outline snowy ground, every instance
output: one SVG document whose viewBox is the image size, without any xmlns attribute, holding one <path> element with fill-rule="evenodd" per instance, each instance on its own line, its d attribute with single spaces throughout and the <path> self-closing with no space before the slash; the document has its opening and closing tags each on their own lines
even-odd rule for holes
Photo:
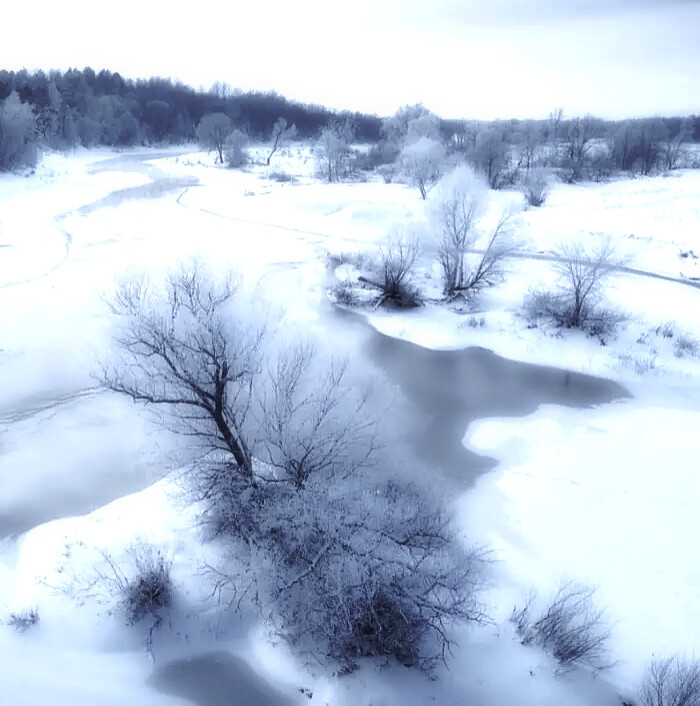
<svg viewBox="0 0 700 706">
<path fill-rule="evenodd" d="M 699 453 L 694 433 L 700 421 L 698 359 L 689 352 L 677 358 L 679 336 L 699 340 L 698 288 L 625 273 L 615 278 L 608 298 L 629 315 L 618 335 L 601 342 L 579 333 L 527 328 L 519 309 L 529 287 L 550 277 L 548 262 L 512 259 L 503 283 L 485 293 L 472 314 L 432 304 L 410 313 L 373 313 L 370 320 L 378 330 L 436 349 L 485 346 L 504 356 L 609 377 L 622 382 L 635 397 L 592 409 L 575 410 L 546 406 L 524 419 L 483 419 L 464 430 L 466 446 L 499 459 L 499 466 L 456 502 L 471 539 L 491 545 L 498 559 L 489 599 L 496 625 L 465 634 L 448 670 L 435 683 L 401 669 L 363 670 L 339 682 L 312 678 L 246 623 L 224 629 L 192 611 L 203 600 L 196 576 L 202 553 L 189 512 L 183 512 L 165 480 L 84 516 L 69 517 L 150 485 L 173 450 L 172 440 L 145 421 L 134 407 L 96 392 L 90 371 L 109 345 L 109 322 L 101 298 L 122 274 L 162 270 L 195 252 L 221 266 L 241 269 L 245 285 L 284 307 L 289 320 L 323 334 L 327 255 L 371 251 L 399 224 L 426 223 L 426 204 L 407 186 L 380 183 L 328 185 L 316 182 L 309 152 L 295 146 L 265 166 L 237 173 L 214 167 L 212 156 L 197 153 L 160 158 L 140 170 L 131 163 L 104 171 L 97 162 L 115 155 L 91 153 L 48 157 L 32 177 L 0 176 L 0 483 L 0 522 L 11 532 L 64 516 L 0 544 L 0 617 L 37 606 L 42 622 L 23 635 L 0 626 L 0 683 L 9 704 L 53 703 L 182 704 L 145 684 L 152 668 L 134 635 L 115 625 L 107 606 L 91 600 L 80 609 L 63 593 L 53 591 L 66 564 L 88 574 L 98 546 L 128 563 L 128 545 L 148 536 L 173 558 L 175 579 L 182 593 L 178 619 L 158 647 L 168 657 L 226 648 L 244 657 L 258 673 L 299 703 L 310 703 L 297 687 L 313 687 L 313 704 L 618 704 L 614 691 L 630 692 L 652 655 L 700 653 L 699 552 L 693 531 Z M 525 252 L 547 251 L 560 239 L 611 236 L 631 267 L 686 278 L 698 276 L 695 253 L 700 254 L 700 173 L 682 171 L 674 175 L 581 186 L 556 185 L 543 209 L 522 210 L 518 194 L 495 194 L 493 210 L 510 203 L 519 244 Z M 550 658 L 515 641 L 506 617 L 532 586 L 548 595 L 564 577 L 595 584 L 613 627 L 612 654 L 621 664 L 596 681 L 578 673 L 555 678 Z M 154 197 L 146 192 L 103 202 L 99 209 L 79 209 L 116 191 L 149 184 L 157 175 L 200 180 Z M 438 274 L 426 259 L 419 281 L 436 290 Z M 211 635 L 221 629 L 228 641 L 215 643 Z M 66 545 L 77 545 L 66 560 Z M 347 266 L 338 276 L 354 275 Z"/>
</svg>

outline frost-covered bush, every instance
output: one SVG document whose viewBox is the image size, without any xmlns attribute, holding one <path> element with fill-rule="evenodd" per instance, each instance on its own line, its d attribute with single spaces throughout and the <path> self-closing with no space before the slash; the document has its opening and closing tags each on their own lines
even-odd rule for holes
<svg viewBox="0 0 700 706">
<path fill-rule="evenodd" d="M 275 181 L 279 183 L 288 183 L 294 181 L 294 177 L 286 172 L 277 170 L 279 171 L 273 171 L 269 173 L 267 178 L 272 181 Z"/>
<path fill-rule="evenodd" d="M 412 185 L 418 188 L 422 198 L 426 199 L 428 191 L 436 184 L 442 175 L 445 156 L 445 150 L 441 143 L 435 139 L 423 136 L 405 146 L 400 155 L 400 163 L 402 171 L 406 174 Z"/>
<path fill-rule="evenodd" d="M 235 602 L 250 597 L 273 632 L 311 661 L 333 665 L 343 670 L 351 669 L 364 657 L 392 658 L 408 666 L 428 667 L 436 660 L 443 658 L 450 645 L 450 628 L 459 621 L 482 621 L 485 615 L 477 597 L 482 581 L 483 556 L 477 551 L 465 549 L 457 539 L 450 519 L 440 504 L 408 484 L 375 482 L 370 474 L 358 473 L 332 483 L 313 481 L 300 490 L 284 484 L 262 486 L 241 498 L 240 512 L 249 520 L 250 537 L 230 543 L 230 564 L 221 567 L 217 578 L 233 589 Z"/>
<path fill-rule="evenodd" d="M 511 618 L 523 645 L 534 644 L 541 647 L 550 654 L 564 667 L 582 664 L 598 670 L 612 666 L 607 657 L 607 645 L 610 635 L 610 630 L 604 618 L 604 612 L 595 607 L 593 599 L 595 588 L 568 582 L 561 586 L 547 607 L 536 617 L 532 615 L 535 598 L 532 594 L 521 609 L 514 609 Z"/>
<path fill-rule="evenodd" d="M 170 573 L 172 564 L 159 549 L 149 544 L 143 544 L 132 548 L 132 555 L 134 572 L 127 574 L 115 566 L 114 576 L 118 586 L 119 606 L 128 625 L 135 625 L 148 616 L 154 617 L 159 624 L 162 620 L 163 612 L 171 606 L 173 595 L 173 587 Z"/>
<path fill-rule="evenodd" d="M 696 357 L 700 351 L 700 344 L 697 339 L 694 338 L 688 334 L 679 334 L 674 341 L 673 350 L 674 354 L 677 358 Z"/>
<path fill-rule="evenodd" d="M 32 608 L 15 613 L 14 612 L 10 614 L 7 620 L 7 624 L 19 632 L 24 632 L 39 623 L 40 619 L 38 609 Z"/>
<path fill-rule="evenodd" d="M 248 144 L 248 136 L 239 129 L 234 129 L 226 138 L 224 144 L 224 157 L 227 168 L 238 168 L 246 165 L 249 161 L 249 155 L 246 147 Z"/>
<path fill-rule="evenodd" d="M 639 700 L 640 706 L 700 706 L 700 660 L 688 661 L 682 661 L 676 657 L 653 661 L 650 665 L 645 678 L 639 690 Z"/>
</svg>

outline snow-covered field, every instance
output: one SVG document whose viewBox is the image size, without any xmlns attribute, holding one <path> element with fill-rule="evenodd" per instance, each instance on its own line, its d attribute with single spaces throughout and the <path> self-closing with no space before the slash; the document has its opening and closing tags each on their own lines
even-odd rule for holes
<svg viewBox="0 0 700 706">
<path fill-rule="evenodd" d="M 369 320 L 380 331 L 432 348 L 486 347 L 505 357 L 616 379 L 634 396 L 595 408 L 567 409 L 547 404 L 525 418 L 481 419 L 465 429 L 464 445 L 500 462 L 455 502 L 470 540 L 491 546 L 497 560 L 488 594 L 494 625 L 465 632 L 449 666 L 435 682 L 401 668 L 364 668 L 340 681 L 306 674 L 280 647 L 269 646 L 257 628 L 245 620 L 224 626 L 209 616 L 197 572 L 206 549 L 198 541 L 191 512 L 182 508 L 167 479 L 152 484 L 177 462 L 176 443 L 129 404 L 98 391 L 90 374 L 109 347 L 109 320 L 102 298 L 125 273 L 161 272 L 195 252 L 218 267 L 238 268 L 246 287 L 285 311 L 289 322 L 322 336 L 327 330 L 327 255 L 373 251 L 398 224 L 426 223 L 426 206 L 416 190 L 395 183 L 320 184 L 309 151 L 295 145 L 264 167 L 235 172 L 214 167 L 212 156 L 199 153 L 133 157 L 91 152 L 47 157 L 31 177 L 0 175 L 0 535 L 29 531 L 0 541 L 0 619 L 36 606 L 42 620 L 24 634 L 0 625 L 0 704 L 177 704 L 183 699 L 161 693 L 147 683 L 153 668 L 135 635 L 120 627 L 98 599 L 79 605 L 57 587 L 69 571 L 88 577 L 101 549 L 128 563 L 128 547 L 146 536 L 171 556 L 178 590 L 177 620 L 155 642 L 157 661 L 230 649 L 294 703 L 329 704 L 617 704 L 617 693 L 631 693 L 652 656 L 700 653 L 700 554 L 694 534 L 700 453 L 695 438 L 700 422 L 698 364 L 691 341 L 700 339 L 700 288 L 632 274 L 618 274 L 611 283 L 608 299 L 628 316 L 617 335 L 601 341 L 581 333 L 529 328 L 519 311 L 528 288 L 551 277 L 547 261 L 510 259 L 503 282 L 485 292 L 470 314 L 432 303 L 412 312 L 373 312 Z M 610 236 L 629 267 L 676 277 L 700 277 L 700 172 L 577 186 L 555 185 L 543 208 L 524 210 L 518 193 L 494 193 L 493 211 L 509 204 L 519 245 L 524 252 L 546 252 L 563 239 Z M 596 598 L 612 625 L 611 653 L 619 664 L 595 679 L 582 672 L 555 677 L 554 663 L 538 649 L 520 647 L 506 618 L 532 587 L 547 596 L 563 578 L 597 585 Z M 190 179 L 172 190 L 137 190 L 156 179 Z M 439 274 L 425 259 L 418 281 L 435 290 Z M 691 344 L 678 358 L 680 336 Z M 337 275 L 351 278 L 354 270 L 344 265 Z M 310 701 L 298 687 L 312 688 Z"/>
</svg>

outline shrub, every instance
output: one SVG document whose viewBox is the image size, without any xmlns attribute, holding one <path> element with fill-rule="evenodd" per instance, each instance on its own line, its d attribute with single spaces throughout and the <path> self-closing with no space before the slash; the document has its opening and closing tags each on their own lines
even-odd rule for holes
<svg viewBox="0 0 700 706">
<path fill-rule="evenodd" d="M 485 621 L 485 614 L 477 598 L 482 581 L 483 552 L 462 548 L 449 517 L 439 504 L 408 484 L 373 482 L 369 473 L 358 473 L 332 482 L 311 482 L 300 493 L 288 484 L 266 485 L 247 497 L 240 511 L 251 521 L 251 541 L 231 543 L 229 563 L 216 573 L 220 586 L 233 592 L 231 600 L 238 603 L 247 597 L 253 601 L 273 632 L 310 660 L 336 666 L 343 671 L 353 670 L 360 658 L 392 658 L 405 665 L 427 668 L 445 657 L 451 643 L 448 630 L 459 621 Z"/>
<path fill-rule="evenodd" d="M 375 301 L 375 306 L 388 304 L 403 308 L 411 308 L 420 306 L 422 302 L 419 291 L 412 285 L 411 278 L 418 255 L 419 249 L 417 237 L 413 236 L 397 236 L 390 241 L 388 245 L 380 249 L 380 261 L 377 273 L 371 277 L 361 276 L 358 280 L 380 291 Z"/>
<path fill-rule="evenodd" d="M 347 281 L 338 282 L 332 289 L 331 293 L 336 303 L 346 306 L 355 306 L 360 302 L 351 283 Z"/>
<path fill-rule="evenodd" d="M 38 623 L 40 619 L 38 609 L 35 608 L 24 610 L 18 613 L 11 613 L 7 621 L 7 624 L 19 632 L 24 632 Z"/>
<path fill-rule="evenodd" d="M 597 610 L 593 604 L 594 588 L 569 582 L 560 587 L 548 607 L 535 619 L 531 614 L 535 598 L 532 593 L 522 609 L 514 609 L 511 618 L 523 645 L 534 644 L 541 647 L 550 654 L 565 668 L 570 668 L 578 664 L 583 664 L 597 670 L 608 668 L 613 665 L 607 660 L 607 643 L 610 636 L 610 631 L 606 624 L 603 611 Z"/>
<path fill-rule="evenodd" d="M 273 171 L 268 174 L 268 179 L 280 183 L 286 183 L 293 182 L 294 178 L 289 174 L 285 172 L 281 171 Z"/>
<path fill-rule="evenodd" d="M 664 338 L 672 339 L 675 334 L 675 327 L 673 322 L 667 322 L 660 324 L 656 327 L 655 332 L 657 336 L 661 336 Z"/>
<path fill-rule="evenodd" d="M 674 355 L 678 358 L 683 358 L 687 356 L 696 357 L 700 351 L 700 343 L 694 338 L 687 334 L 680 334 L 675 338 L 673 349 Z"/>
<path fill-rule="evenodd" d="M 645 678 L 639 690 L 639 698 L 641 706 L 700 706 L 700 660 L 688 661 L 682 661 L 676 657 L 652 662 Z"/>
<path fill-rule="evenodd" d="M 132 554 L 135 571 L 129 578 L 118 570 L 114 572 L 119 588 L 119 605 L 124 615 L 126 625 L 134 625 L 149 616 L 155 617 L 158 625 L 162 620 L 164 611 L 172 605 L 173 589 L 170 572 L 171 564 L 159 549 L 148 543 L 133 547 Z"/>
<path fill-rule="evenodd" d="M 647 354 L 641 357 L 628 354 L 622 354 L 618 355 L 619 366 L 623 368 L 631 368 L 640 376 L 644 375 L 656 369 L 656 365 L 658 353 L 654 349 Z"/>
<path fill-rule="evenodd" d="M 522 182 L 522 189 L 528 204 L 534 207 L 540 207 L 545 202 L 549 188 L 549 184 L 546 173 L 543 169 L 532 169 L 524 178 Z"/>
</svg>

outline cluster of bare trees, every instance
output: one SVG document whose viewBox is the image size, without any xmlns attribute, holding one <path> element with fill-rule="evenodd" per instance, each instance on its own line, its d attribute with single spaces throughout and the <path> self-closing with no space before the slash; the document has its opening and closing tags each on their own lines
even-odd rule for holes
<svg viewBox="0 0 700 706">
<path fill-rule="evenodd" d="M 204 534 L 216 541 L 223 559 L 208 566 L 218 588 L 229 596 L 231 606 L 253 605 L 272 630 L 309 657 L 351 669 L 359 657 L 392 657 L 408 665 L 426 666 L 450 648 L 450 625 L 459 620 L 483 620 L 484 614 L 477 598 L 483 554 L 458 542 L 452 520 L 440 502 L 393 471 L 395 452 L 383 447 L 372 396 L 354 380 L 346 363 L 323 362 L 308 344 L 273 352 L 264 329 L 236 313 L 236 287 L 230 277 L 218 279 L 199 263 L 193 263 L 168 277 L 162 286 L 131 282 L 121 287 L 111 305 L 118 322 L 116 358 L 101 371 L 103 385 L 153 409 L 167 427 L 189 439 L 191 461 L 183 479 L 191 499 L 198 501 Z"/>
<path fill-rule="evenodd" d="M 235 128 L 229 116 L 221 112 L 204 115 L 196 127 L 196 137 L 201 146 L 216 153 L 216 161 L 231 168 L 241 167 L 248 163 L 250 158 L 247 149 L 250 141 L 248 135 L 239 128 Z M 269 166 L 273 156 L 295 137 L 298 132 L 295 125 L 288 125 L 286 119 L 280 118 L 274 123 L 270 137 L 270 146 L 266 161 Z"/>
<path fill-rule="evenodd" d="M 359 281 L 376 289 L 378 293 L 373 305 L 388 304 L 404 308 L 419 306 L 425 299 L 413 281 L 423 246 L 434 254 L 442 275 L 443 296 L 448 302 L 457 298 L 470 299 L 486 287 L 493 285 L 503 274 L 503 264 L 515 249 L 511 231 L 511 218 L 508 212 L 500 213 L 495 221 L 488 212 L 489 192 L 486 181 L 470 167 L 461 165 L 442 178 L 428 201 L 429 229 L 423 229 L 416 224 L 395 230 L 387 242 L 379 251 L 379 262 L 373 267 L 362 268 L 369 272 L 360 276 Z M 338 291 L 345 303 L 352 304 L 353 300 L 344 284 Z"/>
</svg>

